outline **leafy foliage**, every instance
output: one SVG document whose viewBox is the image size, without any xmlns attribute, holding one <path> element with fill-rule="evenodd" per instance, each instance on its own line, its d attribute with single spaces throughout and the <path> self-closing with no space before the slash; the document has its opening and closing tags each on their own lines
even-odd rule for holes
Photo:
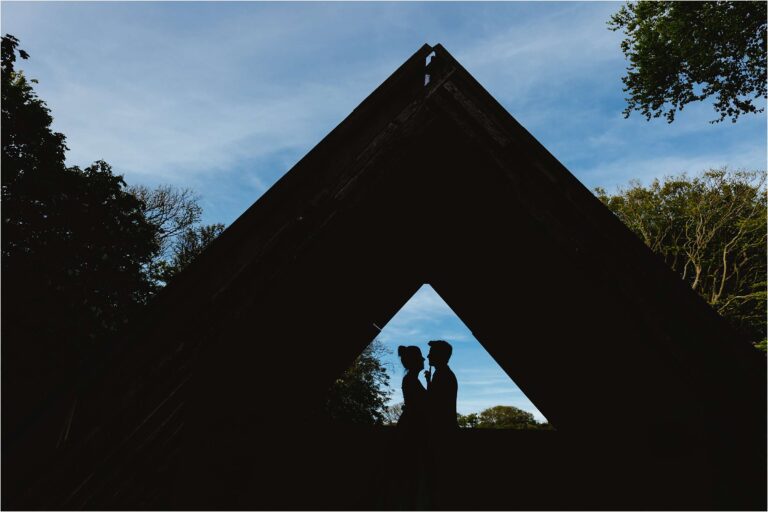
<svg viewBox="0 0 768 512">
<path fill-rule="evenodd" d="M 635 182 L 611 196 L 602 189 L 596 189 L 597 196 L 635 233 L 719 313 L 758 344 L 766 338 L 766 215 L 765 174 L 761 172 L 731 171 L 722 169 L 709 171 L 691 179 L 686 174 L 655 181 L 647 188 Z"/>
<path fill-rule="evenodd" d="M 14 67 L 18 58 L 28 58 L 15 37 L 8 35 L 2 38 L 2 283 L 3 387 L 3 398 L 4 430 L 23 418 L 52 391 L 74 381 L 89 357 L 111 343 L 125 324 L 138 314 L 160 286 L 183 268 L 223 229 L 223 225 L 197 226 L 201 211 L 192 192 L 163 186 L 153 190 L 142 187 L 128 188 L 122 177 L 113 173 L 110 165 L 101 160 L 83 169 L 65 166 L 65 136 L 51 130 L 52 116 L 44 101 L 37 96 L 30 81 Z"/>
<path fill-rule="evenodd" d="M 627 118 L 633 110 L 639 111 L 649 120 L 663 115 L 670 123 L 674 120 L 676 112 L 689 103 L 703 100 L 711 96 L 715 99 L 714 108 L 720 117 L 712 122 L 719 122 L 729 117 L 734 123 L 741 114 L 763 112 L 753 103 L 757 98 L 766 98 L 766 2 L 747 1 L 741 2 L 712 1 L 704 2 L 640 1 L 624 5 L 609 19 L 610 30 L 623 30 L 627 36 L 620 45 L 629 63 L 626 76 L 622 77 L 628 97 L 624 114 Z"/>
<path fill-rule="evenodd" d="M 2 38 L 2 143 L 2 186 L 4 198 L 25 175 L 55 169 L 60 171 L 64 169 L 65 138 L 61 133 L 53 132 L 50 128 L 52 118 L 46 104 L 38 98 L 31 85 L 35 80 L 28 81 L 22 72 L 14 70 L 18 52 L 22 60 L 29 57 L 26 52 L 17 49 L 18 40 L 9 34 Z"/>
<path fill-rule="evenodd" d="M 107 162 L 99 161 L 84 169 L 64 166 L 64 136 L 51 130 L 51 115 L 45 103 L 38 98 L 23 74 L 14 70 L 16 38 L 3 37 L 2 88 L 2 209 L 3 231 L 2 246 L 3 294 L 11 300 L 4 301 L 4 317 L 13 319 L 10 329 L 20 331 L 26 337 L 42 337 L 55 344 L 55 339 L 84 345 L 117 330 L 146 298 L 150 288 L 143 270 L 157 253 L 156 227 L 144 217 L 141 202 L 127 191 L 122 177 L 114 175 Z"/>
<path fill-rule="evenodd" d="M 544 430 L 550 430 L 553 428 L 547 423 L 538 423 L 531 413 L 522 410 L 512 406 L 497 405 L 493 407 L 486 409 L 479 413 L 473 413 L 466 415 L 457 414 L 457 420 L 460 428 L 501 429 L 514 429 L 523 430 L 527 429 Z"/>
<path fill-rule="evenodd" d="M 381 362 L 381 358 L 386 349 L 380 341 L 374 340 L 356 359 L 349 369 L 331 386 L 327 396 L 326 411 L 331 420 L 346 423 L 366 425 L 381 425 L 387 423 L 387 412 L 386 403 L 390 395 L 389 386 L 389 376 Z"/>
<path fill-rule="evenodd" d="M 3 407 L 4 432 L 27 414 L 49 393 L 73 379 L 83 361 L 116 333 L 142 308 L 154 288 L 145 271 L 158 253 L 157 227 L 145 218 L 141 201 L 128 192 L 121 176 L 113 174 L 110 165 L 100 160 L 83 169 L 65 166 L 65 136 L 51 130 L 52 118 L 46 104 L 35 94 L 31 81 L 14 68 L 18 57 L 24 59 L 29 56 L 18 48 L 18 40 L 12 36 L 2 37 L 2 320 L 3 390 Z"/>
</svg>

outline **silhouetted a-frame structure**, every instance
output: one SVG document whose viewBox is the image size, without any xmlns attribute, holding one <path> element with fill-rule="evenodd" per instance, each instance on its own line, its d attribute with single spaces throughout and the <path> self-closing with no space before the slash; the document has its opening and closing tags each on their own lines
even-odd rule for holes
<svg viewBox="0 0 768 512">
<path fill-rule="evenodd" d="M 392 431 L 343 428 L 319 423 L 324 391 L 422 284 L 429 282 L 471 328 L 476 337 L 557 428 L 557 432 L 461 431 L 454 452 L 462 490 L 441 507 L 469 509 L 765 508 L 765 362 L 491 97 L 443 47 L 424 45 L 215 241 L 203 255 L 159 296 L 149 316 L 100 366 L 103 370 L 54 403 L 4 448 L 4 506 L 25 508 L 368 508 L 382 458 L 398 457 Z"/>
</svg>

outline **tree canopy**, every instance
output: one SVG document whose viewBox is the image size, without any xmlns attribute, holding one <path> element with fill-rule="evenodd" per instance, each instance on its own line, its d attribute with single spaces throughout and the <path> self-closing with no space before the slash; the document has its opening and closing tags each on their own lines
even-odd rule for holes
<svg viewBox="0 0 768 512">
<path fill-rule="evenodd" d="M 765 172 L 708 170 L 699 176 L 689 177 L 684 174 L 654 181 L 647 188 L 636 181 L 611 196 L 601 188 L 596 189 L 597 196 L 634 232 L 718 312 L 756 344 L 765 347 L 766 331 L 766 215 Z"/>
<path fill-rule="evenodd" d="M 18 42 L 12 35 L 2 38 L 2 211 L 3 229 L 2 246 L 3 294 L 11 300 L 4 301 L 4 315 L 14 320 L 9 326 L 27 338 L 45 337 L 51 342 L 85 344 L 117 329 L 124 324 L 137 305 L 143 303 L 149 290 L 149 283 L 143 271 L 159 250 L 155 239 L 157 227 L 144 217 L 141 201 L 127 191 L 122 177 L 114 175 L 109 164 L 100 160 L 84 169 L 64 166 L 64 154 L 66 149 L 64 136 L 51 130 L 52 117 L 44 101 L 38 98 L 25 76 L 14 68 Z M 27 53 L 18 51 L 20 57 L 27 58 Z"/>
<path fill-rule="evenodd" d="M 552 430 L 551 426 L 547 423 L 541 423 L 537 422 L 532 414 L 528 412 L 512 406 L 498 405 L 484 410 L 479 413 L 471 413 L 466 415 L 458 414 L 457 419 L 460 428 L 466 428 L 495 429 L 540 430 Z"/>
<path fill-rule="evenodd" d="M 83 169 L 65 166 L 65 136 L 51 129 L 52 117 L 45 103 L 36 94 L 31 81 L 15 68 L 17 58 L 28 59 L 27 53 L 18 49 L 18 39 L 6 35 L 2 40 L 2 287 L 3 383 L 7 390 L 12 382 L 13 393 L 3 393 L 4 424 L 12 423 L 22 412 L 72 376 L 86 355 L 103 340 L 113 337 L 143 305 L 153 289 L 145 270 L 158 253 L 157 227 L 144 216 L 142 201 L 127 191 L 123 177 L 113 174 L 110 165 L 101 160 Z"/>
<path fill-rule="evenodd" d="M 326 412 L 332 421 L 364 425 L 382 425 L 391 421 L 392 415 L 386 406 L 390 394 L 389 385 L 389 377 L 380 359 L 386 350 L 380 341 L 374 340 L 356 359 L 352 365 L 334 382 L 328 393 L 326 403 Z"/>
<path fill-rule="evenodd" d="M 669 123 L 675 119 L 676 112 L 689 103 L 714 97 L 714 108 L 719 117 L 711 122 L 720 122 L 727 117 L 735 122 L 741 114 L 761 112 L 765 109 L 754 101 L 766 97 L 766 3 L 754 1 L 734 2 L 718 1 L 696 2 L 662 1 L 641 1 L 624 4 L 608 23 L 611 30 L 622 30 L 626 35 L 620 46 L 629 63 L 626 76 L 622 78 L 628 97 L 624 114 L 627 118 L 632 111 L 639 111 L 649 120 L 663 115 Z"/>
</svg>

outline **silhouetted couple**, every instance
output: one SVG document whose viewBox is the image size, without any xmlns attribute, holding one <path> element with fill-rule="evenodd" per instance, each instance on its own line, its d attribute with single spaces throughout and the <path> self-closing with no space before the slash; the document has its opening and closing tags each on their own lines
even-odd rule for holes
<svg viewBox="0 0 768 512">
<path fill-rule="evenodd" d="M 427 383 L 426 390 L 419 380 L 419 372 L 424 369 L 424 358 L 418 346 L 398 346 L 398 354 L 406 371 L 402 384 L 402 391 L 404 402 L 402 413 L 397 426 L 412 432 L 425 433 L 440 432 L 457 428 L 456 400 L 457 396 L 457 379 L 448 365 L 452 352 L 452 346 L 442 339 L 428 342 L 430 349 L 428 355 L 430 366 L 435 368 L 434 376 L 430 370 L 423 372 Z"/>
<path fill-rule="evenodd" d="M 398 352 L 406 372 L 402 382 L 402 391 L 404 402 L 402 413 L 398 422 L 399 446 L 403 452 L 400 458 L 402 462 L 397 471 L 397 502 L 386 508 L 415 510 L 451 508 L 451 490 L 455 475 L 451 456 L 454 443 L 452 433 L 458 430 L 456 410 L 457 380 L 448 363 L 452 353 L 452 346 L 442 339 L 428 342 L 430 349 L 428 355 L 430 366 L 435 368 L 434 374 L 430 371 L 423 372 L 427 383 L 426 389 L 420 382 L 419 374 L 424 368 L 424 358 L 418 346 L 399 346 Z"/>
</svg>

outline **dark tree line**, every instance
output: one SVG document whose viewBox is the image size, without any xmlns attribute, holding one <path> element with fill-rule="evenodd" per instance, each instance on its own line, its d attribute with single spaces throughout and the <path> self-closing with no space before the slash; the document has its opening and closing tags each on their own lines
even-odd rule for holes
<svg viewBox="0 0 768 512">
<path fill-rule="evenodd" d="M 539 423 L 531 413 L 512 406 L 497 405 L 493 407 L 485 409 L 479 413 L 471 413 L 466 415 L 458 414 L 457 416 L 459 427 L 464 428 L 497 429 L 534 430 L 553 430 L 552 426 L 547 422 Z"/>
<path fill-rule="evenodd" d="M 514 406 L 498 405 L 486 409 L 478 413 L 461 414 L 457 412 L 457 423 L 460 428 L 499 429 L 530 430 L 555 430 L 548 422 L 539 423 L 532 414 Z M 403 402 L 389 406 L 385 412 L 384 424 L 396 425 L 402 412 Z"/>
<path fill-rule="evenodd" d="M 88 357 L 105 344 L 111 343 L 169 279 L 183 269 L 224 227 L 220 224 L 202 227 L 197 199 L 188 189 L 128 187 L 122 176 L 115 174 L 108 163 L 100 160 L 84 168 L 65 165 L 66 136 L 51 129 L 52 115 L 45 102 L 34 91 L 35 80 L 30 80 L 17 67 L 18 59 L 28 59 L 15 36 L 2 37 L 2 353 L 4 426 L 19 420 L 55 389 L 73 381 Z"/>
</svg>

